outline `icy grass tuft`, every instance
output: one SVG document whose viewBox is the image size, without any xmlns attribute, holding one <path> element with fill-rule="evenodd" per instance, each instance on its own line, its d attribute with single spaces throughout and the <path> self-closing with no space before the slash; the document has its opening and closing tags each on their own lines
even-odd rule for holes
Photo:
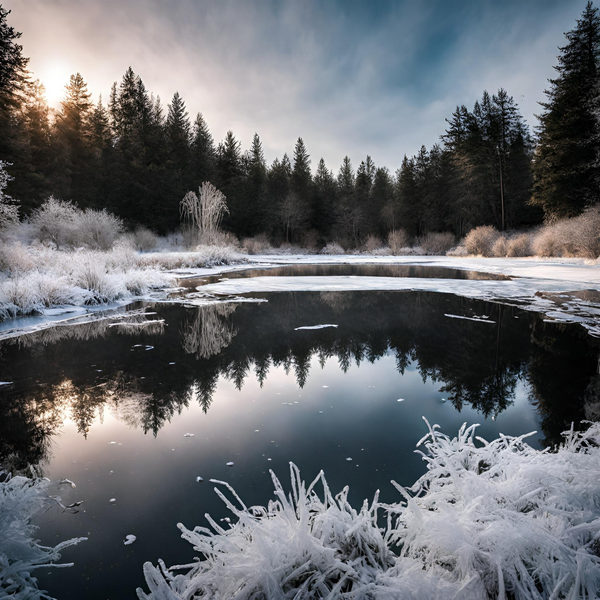
<svg viewBox="0 0 600 600">
<path fill-rule="evenodd" d="M 286 494 L 278 478 L 271 472 L 277 498 L 264 507 L 247 507 L 227 483 L 216 481 L 216 492 L 237 519 L 224 529 L 206 514 L 211 529 L 196 526 L 192 531 L 179 524 L 182 535 L 202 556 L 195 564 L 167 568 L 160 559 L 158 568 L 147 562 L 143 570 L 150 592 L 137 591 L 140 600 L 173 600 L 183 598 L 321 598 L 504 599 L 597 598 L 600 590 L 600 424 L 593 424 L 586 433 L 567 432 L 564 444 L 555 452 L 533 450 L 521 437 L 502 436 L 490 443 L 475 436 L 476 426 L 461 428 L 457 437 L 451 439 L 432 426 L 424 440 L 428 470 L 408 491 L 392 481 L 402 499 L 389 505 L 379 501 L 379 492 L 358 510 L 349 505 L 347 487 L 334 497 L 322 472 L 307 487 L 295 465 L 291 464 L 291 492 Z"/>
<path fill-rule="evenodd" d="M 83 541 L 88 538 L 76 538 L 61 543 L 54 547 L 42 546 L 34 537 L 36 528 L 31 522 L 32 517 L 54 504 L 61 506 L 59 498 L 53 496 L 59 486 L 66 482 L 53 483 L 46 479 L 36 477 L 12 476 L 4 472 L 0 472 L 0 598 L 49 599 L 48 595 L 37 589 L 37 579 L 31 575 L 33 570 L 43 567 L 67 567 L 73 564 L 55 564 L 60 558 L 60 550 Z"/>
<path fill-rule="evenodd" d="M 230 248 L 216 247 L 198 247 L 195 252 L 141 254 L 124 245 L 118 246 L 109 251 L 79 249 L 74 251 L 62 251 L 40 246 L 24 246 L 17 243 L 9 244 L 0 241 L 0 320 L 40 312 L 49 307 L 94 305 L 144 295 L 151 289 L 168 286 L 169 282 L 163 271 L 183 267 L 203 267 L 226 264 L 242 258 Z"/>
</svg>

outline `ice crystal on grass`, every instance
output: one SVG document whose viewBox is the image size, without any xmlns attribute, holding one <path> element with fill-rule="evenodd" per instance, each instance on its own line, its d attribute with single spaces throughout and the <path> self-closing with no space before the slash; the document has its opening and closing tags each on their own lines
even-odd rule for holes
<svg viewBox="0 0 600 600">
<path fill-rule="evenodd" d="M 161 560 L 158 567 L 146 562 L 144 572 L 150 593 L 137 589 L 140 600 L 166 600 L 204 598 L 324 598 L 505 599 L 596 598 L 600 589 L 600 424 L 593 424 L 585 433 L 567 432 L 564 443 L 556 452 L 533 450 L 522 437 L 501 436 L 489 443 L 475 436 L 476 426 L 463 426 L 455 439 L 439 433 L 434 425 L 423 440 L 428 470 L 408 491 L 392 481 L 402 497 L 397 502 L 383 503 L 377 491 L 372 502 L 365 501 L 359 510 L 350 506 L 347 487 L 334 497 L 322 472 L 307 487 L 295 465 L 291 464 L 291 491 L 287 496 L 278 478 L 271 472 L 277 498 L 264 507 L 247 507 L 227 483 L 210 480 L 226 489 L 214 488 L 236 519 L 224 528 L 206 514 L 211 529 L 199 526 L 191 530 L 179 523 L 182 535 L 202 556 L 195 564 L 167 568 Z"/>
<path fill-rule="evenodd" d="M 67 567 L 73 564 L 55 564 L 60 558 L 60 551 L 87 538 L 76 538 L 61 543 L 54 547 L 43 546 L 34 538 L 36 527 L 31 523 L 32 517 L 56 503 L 66 511 L 76 512 L 75 508 L 62 506 L 58 497 L 53 496 L 61 484 L 72 483 L 67 480 L 57 483 L 53 483 L 46 479 L 35 477 L 13 476 L 0 470 L 0 598 L 38 599 L 50 597 L 38 589 L 36 578 L 31 574 L 34 570 L 43 567 Z"/>
</svg>

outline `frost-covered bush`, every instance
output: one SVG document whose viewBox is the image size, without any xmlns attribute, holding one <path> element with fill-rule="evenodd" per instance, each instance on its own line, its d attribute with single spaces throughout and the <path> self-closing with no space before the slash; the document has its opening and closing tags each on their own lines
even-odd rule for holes
<svg viewBox="0 0 600 600">
<path fill-rule="evenodd" d="M 369 235 L 364 242 L 362 248 L 363 252 L 370 253 L 368 254 L 374 253 L 381 249 L 384 245 L 378 237 L 374 235 Z"/>
<path fill-rule="evenodd" d="M 50 242 L 58 248 L 84 246 L 94 249 L 109 250 L 123 230 L 123 223 L 119 218 L 104 209 L 100 211 L 89 209 L 83 211 L 76 207 L 73 203 L 56 199 L 51 196 L 33 214 L 31 218 L 32 233 L 40 242 Z"/>
<path fill-rule="evenodd" d="M 493 247 L 500 234 L 493 226 L 481 226 L 471 230 L 465 238 L 464 244 L 469 254 L 474 255 L 479 255 L 488 257 L 493 255 Z"/>
<path fill-rule="evenodd" d="M 550 226 L 546 226 L 541 228 L 534 236 L 532 242 L 532 251 L 536 256 L 545 257 L 555 257 L 561 255 L 561 244 L 554 227 Z"/>
<path fill-rule="evenodd" d="M 113 245 L 123 230 L 123 223 L 121 219 L 110 213 L 105 209 L 99 211 L 87 208 L 84 212 L 78 211 L 75 216 L 75 224 L 78 233 L 76 239 L 79 243 L 92 249 L 109 250 Z"/>
<path fill-rule="evenodd" d="M 516 235 L 510 238 L 507 243 L 506 255 L 509 257 L 524 257 L 532 255 L 532 242 L 530 234 L 523 233 L 525 234 Z"/>
<path fill-rule="evenodd" d="M 251 255 L 264 254 L 272 251 L 272 247 L 268 237 L 266 234 L 262 233 L 252 237 L 244 238 L 242 241 L 241 246 L 244 251 Z"/>
<path fill-rule="evenodd" d="M 153 250 L 158 246 L 159 238 L 155 233 L 146 227 L 140 225 L 135 228 L 131 235 L 131 241 L 134 248 L 139 251 L 146 252 Z"/>
<path fill-rule="evenodd" d="M 464 245 L 463 244 L 459 244 L 459 245 L 447 251 L 446 254 L 448 256 L 459 257 L 463 257 L 468 256 L 468 252 Z"/>
<path fill-rule="evenodd" d="M 32 574 L 35 569 L 53 567 L 69 567 L 73 564 L 57 564 L 61 550 L 87 539 L 83 538 L 72 539 L 51 547 L 41 545 L 35 538 L 36 527 L 32 523 L 32 517 L 56 504 L 67 510 L 55 495 L 62 482 L 54 483 L 38 477 L 12 476 L 0 470 L 0 598 L 9 598 L 34 600 L 49 599 L 48 595 L 38 589 L 37 580 Z"/>
<path fill-rule="evenodd" d="M 329 242 L 326 246 L 321 249 L 320 253 L 326 255 L 340 255 L 345 254 L 345 250 L 339 243 L 335 242 Z"/>
<path fill-rule="evenodd" d="M 475 426 L 462 428 L 453 439 L 431 427 L 423 440 L 428 470 L 408 491 L 392 481 L 402 500 L 389 504 L 380 501 L 378 491 L 371 503 L 365 501 L 360 509 L 353 508 L 348 501 L 348 486 L 334 497 L 322 473 L 307 487 L 295 466 L 291 463 L 291 492 L 287 494 L 272 472 L 276 498 L 265 507 L 247 507 L 227 483 L 210 480 L 228 490 L 230 499 L 218 488 L 214 488 L 234 516 L 230 525 L 222 527 L 206 514 L 210 528 L 179 526 L 183 538 L 191 543 L 204 560 L 168 569 L 161 560 L 158 568 L 145 562 L 144 573 L 150 594 L 137 589 L 140 600 L 172 600 L 204 598 L 385 598 L 486 600 L 499 598 L 521 600 L 561 598 L 597 599 L 600 589 L 600 424 L 593 424 L 586 433 L 567 432 L 564 444 L 554 453 L 532 449 L 521 437 L 502 436 L 489 443 L 475 436 Z"/>
<path fill-rule="evenodd" d="M 442 256 L 444 255 L 454 246 L 455 242 L 454 235 L 448 232 L 439 233 L 433 232 L 426 233 L 426 235 L 419 239 L 419 245 L 426 254 Z"/>
<path fill-rule="evenodd" d="M 388 237 L 388 245 L 392 253 L 396 255 L 404 253 L 401 251 L 409 245 L 409 237 L 405 230 L 400 229 L 398 230 L 394 230 L 389 232 Z"/>
<path fill-rule="evenodd" d="M 79 210 L 69 201 L 62 201 L 50 196 L 40 207 L 33 212 L 30 222 L 31 222 L 33 235 L 41 242 L 51 242 L 58 248 L 77 245 L 79 235 L 77 230 L 75 218 Z"/>
<path fill-rule="evenodd" d="M 506 257 L 508 249 L 508 242 L 507 238 L 502 234 L 493 244 L 491 252 L 494 257 Z"/>
</svg>

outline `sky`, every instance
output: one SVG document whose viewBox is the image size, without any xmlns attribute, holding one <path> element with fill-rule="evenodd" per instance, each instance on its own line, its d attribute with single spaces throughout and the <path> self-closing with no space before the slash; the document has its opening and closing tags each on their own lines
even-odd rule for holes
<svg viewBox="0 0 600 600">
<path fill-rule="evenodd" d="M 355 167 L 369 154 L 378 165 L 397 170 L 404 154 L 414 155 L 423 144 L 429 147 L 438 141 L 455 106 L 464 103 L 469 109 L 486 88 L 492 94 L 502 87 L 516 99 L 527 122 L 534 127 L 549 77 L 553 77 L 558 47 L 565 44 L 564 32 L 572 29 L 585 6 L 585 0 L 261 0 L 0 0 L 12 12 L 8 21 L 22 34 L 21 42 L 34 76 L 47 86 L 49 103 L 58 107 L 63 87 L 71 74 L 80 71 L 95 99 L 101 94 L 107 100 L 112 82 L 119 81 L 130 65 L 151 92 L 160 96 L 165 108 L 176 90 L 182 95 L 192 120 L 197 112 L 202 112 L 217 143 L 230 128 L 246 150 L 255 132 L 260 135 L 268 163 L 287 152 L 291 157 L 296 139 L 301 135 L 311 156 L 313 171 L 321 156 L 335 173 L 347 154 Z"/>
</svg>

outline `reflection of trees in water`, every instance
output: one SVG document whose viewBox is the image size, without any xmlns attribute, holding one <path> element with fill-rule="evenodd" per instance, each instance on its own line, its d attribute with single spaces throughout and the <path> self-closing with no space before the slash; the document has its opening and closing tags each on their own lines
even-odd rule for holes
<svg viewBox="0 0 600 600">
<path fill-rule="evenodd" d="M 81 340 L 85 341 L 106 337 L 110 331 L 125 335 L 138 335 L 142 329 L 148 335 L 160 335 L 164 329 L 164 319 L 150 318 L 156 314 L 152 312 L 146 312 L 144 308 L 123 313 L 115 312 L 107 313 L 103 312 L 82 317 L 77 321 L 61 323 L 55 325 L 47 324 L 45 328 L 27 334 L 9 338 L 3 343 L 16 344 L 24 348 L 34 348 L 41 345 L 52 344 L 67 340 Z"/>
<path fill-rule="evenodd" d="M 598 363 L 600 351 L 597 340 L 588 335 L 584 328 L 555 323 L 551 326 L 540 319 L 534 322 L 531 331 L 532 352 L 527 367 L 527 379 L 530 385 L 530 400 L 536 407 L 542 418 L 542 427 L 548 444 L 555 444 L 562 441 L 560 433 L 571 427 L 571 423 L 577 424 L 584 418 L 594 418 L 595 405 L 598 401 Z"/>
<path fill-rule="evenodd" d="M 38 462 L 47 450 L 44 440 L 57 431 L 65 415 L 70 414 L 84 436 L 106 408 L 127 425 L 157 434 L 162 426 L 191 403 L 198 402 L 205 412 L 210 408 L 220 377 L 230 380 L 240 390 L 249 377 L 255 377 L 262 386 L 271 370 L 280 367 L 293 374 L 299 387 L 306 386 L 314 357 L 322 368 L 329 359 L 336 359 L 342 372 L 391 353 L 401 374 L 410 366 L 437 383 L 458 410 L 470 405 L 486 416 L 496 416 L 513 401 L 518 380 L 526 378 L 543 420 L 543 428 L 549 440 L 573 421 L 584 417 L 584 395 L 591 407 L 597 399 L 597 357 L 599 344 L 581 328 L 544 323 L 541 318 L 503 305 L 470 301 L 442 294 L 337 292 L 324 294 L 271 294 L 268 303 L 233 305 L 225 304 L 200 307 L 192 320 L 184 307 L 164 306 L 159 309 L 169 324 L 158 342 L 149 340 L 154 350 L 136 352 L 131 340 L 115 334 L 91 344 L 75 339 L 30 348 L 6 347 L 0 359 L 14 370 L 15 380 L 45 377 L 45 385 L 10 391 L 7 402 L 0 402 L 0 457 L 19 449 L 24 460 Z M 448 318 L 445 313 L 465 315 L 486 314 L 495 325 Z M 295 327 L 320 323 L 338 323 L 338 329 L 293 331 Z M 5 427 L 8 406 L 12 412 L 15 435 Z M 83 365 L 102 363 L 102 375 Z M 144 340 L 145 333 L 132 340 L 135 344 Z M 86 356 L 79 364 L 73 357 Z"/>
<path fill-rule="evenodd" d="M 198 358 L 208 358 L 218 354 L 229 345 L 237 333 L 226 319 L 235 311 L 237 305 L 229 303 L 221 303 L 198 307 L 194 318 L 186 322 L 181 332 L 183 349 L 188 354 L 194 355 Z"/>
</svg>

